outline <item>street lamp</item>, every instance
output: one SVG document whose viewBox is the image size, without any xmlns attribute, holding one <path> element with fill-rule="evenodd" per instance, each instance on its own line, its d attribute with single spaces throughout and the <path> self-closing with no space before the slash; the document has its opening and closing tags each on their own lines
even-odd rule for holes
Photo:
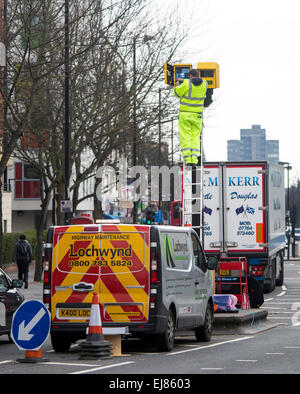
<svg viewBox="0 0 300 394">
<path fill-rule="evenodd" d="M 132 162 L 133 166 L 136 166 L 137 162 L 137 136 L 138 132 L 137 123 L 137 105 L 136 82 L 136 46 L 137 40 L 140 36 L 134 36 L 133 39 L 133 120 L 132 118 L 133 126 L 133 139 L 132 158 Z M 137 219 L 137 203 L 138 202 L 134 201 L 133 212 L 133 223 L 136 223 Z M 155 38 L 155 36 L 152 36 L 144 35 L 142 42 L 145 43 Z"/>
<path fill-rule="evenodd" d="M 292 167 L 289 162 L 279 162 L 280 165 L 284 165 L 284 169 L 288 170 L 287 171 L 287 218 L 288 236 L 288 261 L 290 257 L 290 207 L 289 190 L 290 192 L 289 183 L 289 172 L 292 168 Z"/>
<path fill-rule="evenodd" d="M 65 53 L 65 115 L 65 128 L 64 132 L 65 142 L 65 200 L 70 200 L 69 191 L 70 167 L 70 73 L 69 50 L 69 0 L 65 0 Z M 69 214 L 67 211 L 65 214 L 65 224 L 67 224 L 69 219 Z"/>
</svg>

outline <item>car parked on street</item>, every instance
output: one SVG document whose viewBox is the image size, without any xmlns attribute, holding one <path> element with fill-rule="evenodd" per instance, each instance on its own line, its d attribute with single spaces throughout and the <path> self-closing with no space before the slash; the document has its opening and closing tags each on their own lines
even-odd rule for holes
<svg viewBox="0 0 300 394">
<path fill-rule="evenodd" d="M 22 294 L 19 289 L 23 286 L 23 281 L 18 279 L 11 279 L 0 267 L 0 335 L 7 334 L 10 339 L 10 334 L 12 319 L 14 313 L 24 300 L 24 296 Z"/>
</svg>

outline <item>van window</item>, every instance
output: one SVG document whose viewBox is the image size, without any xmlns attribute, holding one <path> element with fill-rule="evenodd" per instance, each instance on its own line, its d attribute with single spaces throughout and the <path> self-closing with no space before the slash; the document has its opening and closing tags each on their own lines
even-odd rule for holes
<svg viewBox="0 0 300 394">
<path fill-rule="evenodd" d="M 202 270 L 204 272 L 208 271 L 207 270 L 207 267 L 204 254 L 199 242 L 195 234 L 191 234 L 193 247 L 194 260 L 195 266 L 196 266 Z"/>
<path fill-rule="evenodd" d="M 161 232 L 161 243 L 164 257 L 164 261 L 168 269 L 181 270 L 188 271 L 191 267 L 191 260 L 190 256 L 191 254 L 189 238 L 187 233 L 171 232 Z"/>
</svg>

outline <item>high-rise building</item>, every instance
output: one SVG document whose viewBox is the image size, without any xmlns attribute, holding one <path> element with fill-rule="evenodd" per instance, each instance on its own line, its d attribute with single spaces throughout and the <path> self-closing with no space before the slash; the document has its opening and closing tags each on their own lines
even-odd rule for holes
<svg viewBox="0 0 300 394">
<path fill-rule="evenodd" d="M 265 160 L 275 162 L 279 161 L 279 140 L 266 140 L 266 130 L 262 129 L 260 125 L 252 125 L 252 129 L 240 129 L 240 140 L 227 140 L 227 161 L 254 161 Z"/>
</svg>

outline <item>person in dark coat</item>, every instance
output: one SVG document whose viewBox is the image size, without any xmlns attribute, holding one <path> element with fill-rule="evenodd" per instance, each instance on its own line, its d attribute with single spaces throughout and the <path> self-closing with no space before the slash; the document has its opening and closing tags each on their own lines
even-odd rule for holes
<svg viewBox="0 0 300 394">
<path fill-rule="evenodd" d="M 263 285 L 255 279 L 254 278 L 250 276 L 247 281 L 248 283 L 248 290 L 250 305 L 251 308 L 259 308 L 264 302 Z"/>
<path fill-rule="evenodd" d="M 28 281 L 29 263 L 31 263 L 32 259 L 32 251 L 30 243 L 26 240 L 26 236 L 22 233 L 19 237 L 19 241 L 15 244 L 14 251 L 13 261 L 17 264 L 18 270 L 18 279 L 19 279 L 23 280 L 25 284 L 24 288 L 28 288 Z"/>
</svg>

